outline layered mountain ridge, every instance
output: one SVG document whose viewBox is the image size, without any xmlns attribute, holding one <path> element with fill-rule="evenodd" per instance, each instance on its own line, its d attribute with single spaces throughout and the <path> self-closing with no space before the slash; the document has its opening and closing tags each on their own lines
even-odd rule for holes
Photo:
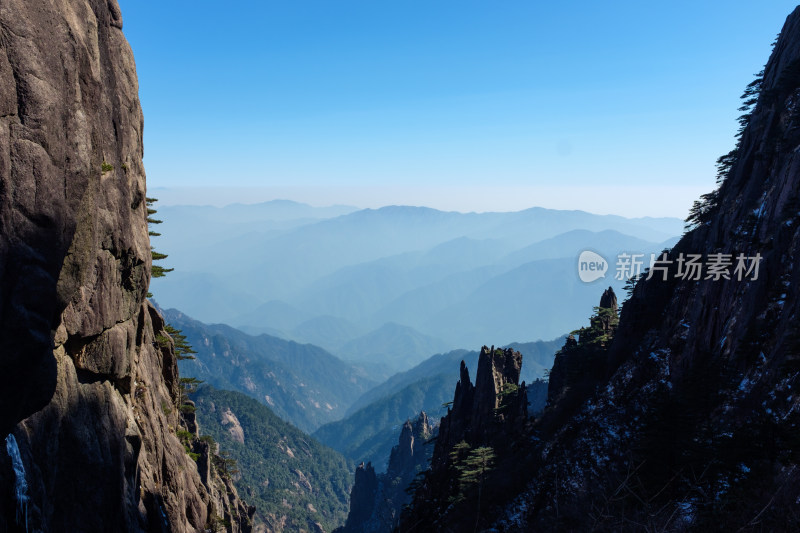
<svg viewBox="0 0 800 533">
<path fill-rule="evenodd" d="M 217 388 L 240 391 L 267 405 L 280 416 L 304 431 L 312 432 L 323 424 L 341 417 L 352 402 L 374 385 L 374 381 L 344 362 L 317 346 L 302 344 L 266 335 L 252 336 L 223 324 L 207 325 L 192 319 L 177 310 L 171 309 L 164 312 L 171 325 L 180 329 L 197 352 L 193 360 L 182 360 L 179 365 L 183 374 L 203 380 Z"/>
<path fill-rule="evenodd" d="M 273 225 L 252 225 L 247 233 L 231 234 L 224 240 L 199 242 L 189 231 L 202 231 L 209 223 L 191 226 L 185 222 L 190 212 L 164 210 L 164 249 L 170 249 L 170 264 L 178 269 L 173 275 L 155 282 L 153 290 L 162 305 L 177 308 L 201 321 L 226 323 L 252 333 L 261 333 L 316 344 L 347 361 L 364 357 L 363 342 L 351 343 L 366 335 L 379 337 L 386 345 L 379 350 L 399 359 L 404 351 L 393 348 L 396 333 L 382 331 L 388 323 L 406 327 L 408 335 L 400 341 L 420 344 L 415 338 L 426 337 L 424 345 L 437 351 L 479 345 L 488 337 L 503 345 L 518 339 L 554 338 L 570 328 L 576 314 L 596 300 L 593 290 L 573 275 L 578 254 L 588 248 L 612 258 L 621 251 L 647 254 L 668 247 L 682 231 L 682 221 L 634 219 L 535 208 L 515 213 L 447 213 L 429 209 L 396 206 L 333 217 L 275 235 Z M 508 302 L 488 315 L 480 311 L 498 299 Z M 623 283 L 608 276 L 608 281 L 621 291 Z M 415 351 L 419 359 L 430 354 Z M 537 313 L 545 305 L 550 313 Z"/>
</svg>

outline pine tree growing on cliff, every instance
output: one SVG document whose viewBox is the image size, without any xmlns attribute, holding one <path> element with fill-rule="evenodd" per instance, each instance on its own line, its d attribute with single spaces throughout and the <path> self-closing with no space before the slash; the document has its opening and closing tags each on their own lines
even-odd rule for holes
<svg viewBox="0 0 800 533">
<path fill-rule="evenodd" d="M 151 278 L 157 278 L 164 277 L 168 272 L 172 272 L 174 268 L 165 268 L 160 265 L 156 265 L 155 262 L 162 260 L 168 257 L 168 255 L 157 252 L 151 245 L 151 254 L 153 263 L 151 273 Z M 146 198 L 147 214 L 147 219 L 148 225 L 161 224 L 162 221 L 154 218 L 151 216 L 156 214 L 157 210 L 153 208 L 154 203 L 158 201 L 156 198 L 150 198 Z M 160 236 L 161 235 L 148 227 L 148 234 L 152 237 Z M 148 297 L 153 296 L 148 293 Z"/>
<path fill-rule="evenodd" d="M 476 532 L 477 530 L 479 521 L 482 496 L 482 490 L 484 483 L 489 471 L 493 468 L 496 456 L 492 447 L 478 447 L 470 453 L 464 461 L 457 468 L 459 471 L 459 483 L 463 489 L 477 484 L 478 491 L 478 495 L 476 519 Z"/>
<path fill-rule="evenodd" d="M 465 491 L 465 487 L 460 478 L 464 463 L 469 454 L 471 447 L 466 441 L 463 440 L 456 444 L 455 444 L 449 454 L 450 464 L 450 468 L 454 469 L 455 477 L 457 483 L 454 494 L 450 498 L 450 503 L 457 503 L 464 500 Z"/>
<path fill-rule="evenodd" d="M 739 97 L 743 100 L 743 104 L 738 110 L 744 113 L 736 119 L 740 126 L 736 136 L 737 140 L 736 147 L 728 153 L 718 158 L 716 163 L 718 188 L 708 193 L 701 195 L 701 199 L 694 202 L 685 221 L 685 227 L 687 231 L 708 223 L 712 220 L 718 209 L 720 188 L 729 176 L 739 156 L 743 133 L 749 124 L 754 110 L 762 93 L 764 69 L 755 75 L 755 79 L 746 87 L 744 93 Z"/>
<path fill-rule="evenodd" d="M 165 330 L 173 340 L 175 353 L 178 360 L 192 360 L 196 358 L 192 355 L 197 353 L 188 342 L 185 335 L 183 335 L 181 330 L 179 330 L 168 324 L 165 326 Z"/>
<path fill-rule="evenodd" d="M 451 463 L 457 475 L 457 487 L 455 495 L 449 499 L 451 503 L 458 503 L 464 500 L 471 489 L 477 485 L 477 505 L 476 528 L 480 517 L 480 509 L 482 497 L 482 489 L 486 478 L 494 466 L 496 455 L 491 447 L 484 446 L 472 449 L 466 441 L 462 441 L 455 445 L 449 455 Z"/>
<path fill-rule="evenodd" d="M 180 331 L 167 323 L 165 330 L 173 340 L 175 353 L 179 360 L 195 359 L 193 354 L 197 353 L 186 340 L 186 336 Z M 151 246 L 151 254 L 153 263 L 151 271 L 151 278 L 155 278 L 164 277 L 168 272 L 172 272 L 174 268 L 166 268 L 155 264 L 155 261 L 162 260 L 169 256 L 156 252 Z M 153 206 L 157 199 L 146 197 L 147 215 L 147 220 L 148 224 L 161 224 L 162 221 L 152 217 L 158 212 Z M 153 238 L 162 235 L 148 227 L 148 235 Z M 148 292 L 147 297 L 152 299 L 152 293 Z M 159 342 L 163 342 L 160 338 Z"/>
<path fill-rule="evenodd" d="M 619 322 L 619 316 L 616 308 L 607 308 L 598 306 L 593 308 L 594 313 L 590 319 L 590 326 L 581 328 L 570 333 L 572 335 L 578 335 L 578 341 L 577 346 L 581 347 L 586 346 L 593 346 L 606 347 L 610 341 Z"/>
<path fill-rule="evenodd" d="M 178 407 L 182 409 L 189 395 L 197 391 L 197 387 L 205 381 L 192 377 L 182 377 L 179 381 Z"/>
</svg>

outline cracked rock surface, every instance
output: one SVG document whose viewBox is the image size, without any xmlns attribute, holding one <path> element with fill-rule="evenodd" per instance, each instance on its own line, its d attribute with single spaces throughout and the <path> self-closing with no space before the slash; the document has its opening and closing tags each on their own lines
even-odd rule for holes
<svg viewBox="0 0 800 533">
<path fill-rule="evenodd" d="M 146 217 L 142 135 L 143 127 L 134 58 L 122 31 L 122 17 L 116 0 L 1 0 L 0 5 L 0 428 L 2 436 L 14 432 L 26 471 L 29 495 L 27 518 L 30 530 L 57 531 L 201 531 L 216 519 L 228 519 L 234 531 L 246 530 L 246 509 L 231 491 L 216 482 L 202 482 L 195 465 L 176 436 L 178 375 L 175 355 L 159 314 L 145 299 L 151 270 L 150 247 Z M 21 527 L 15 514 L 14 476 L 8 456 L 0 451 L 0 532 Z"/>
</svg>

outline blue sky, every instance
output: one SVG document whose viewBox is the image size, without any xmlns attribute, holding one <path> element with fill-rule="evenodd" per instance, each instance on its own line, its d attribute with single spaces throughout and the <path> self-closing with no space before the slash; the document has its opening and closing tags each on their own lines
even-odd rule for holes
<svg viewBox="0 0 800 533">
<path fill-rule="evenodd" d="M 766 61 L 772 44 L 794 2 L 662 2 L 416 1 L 303 1 L 177 2 L 120 0 L 125 33 L 135 53 L 145 120 L 145 159 L 149 188 L 168 203 L 221 203 L 286 197 L 315 204 L 344 203 L 370 207 L 398 202 L 461 210 L 506 210 L 535 206 L 585 209 L 600 213 L 684 216 L 694 198 L 714 187 L 714 160 L 732 148 L 741 91 Z"/>
</svg>

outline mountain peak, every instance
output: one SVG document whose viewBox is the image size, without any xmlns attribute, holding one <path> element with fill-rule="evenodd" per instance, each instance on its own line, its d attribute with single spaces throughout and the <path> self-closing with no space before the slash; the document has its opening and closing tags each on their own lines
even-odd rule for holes
<svg viewBox="0 0 800 533">
<path fill-rule="evenodd" d="M 496 435 L 501 429 L 512 434 L 523 428 L 527 420 L 527 397 L 525 383 L 519 384 L 519 380 L 523 354 L 510 348 L 505 349 L 483 346 L 479 354 L 475 385 L 471 383 L 468 370 L 463 360 L 460 367 L 460 379 L 457 385 L 451 406 L 440 422 L 440 428 L 433 455 L 432 464 L 435 469 L 444 468 L 450 461 L 450 452 L 457 443 L 464 441 L 473 447 L 494 442 Z"/>
</svg>

